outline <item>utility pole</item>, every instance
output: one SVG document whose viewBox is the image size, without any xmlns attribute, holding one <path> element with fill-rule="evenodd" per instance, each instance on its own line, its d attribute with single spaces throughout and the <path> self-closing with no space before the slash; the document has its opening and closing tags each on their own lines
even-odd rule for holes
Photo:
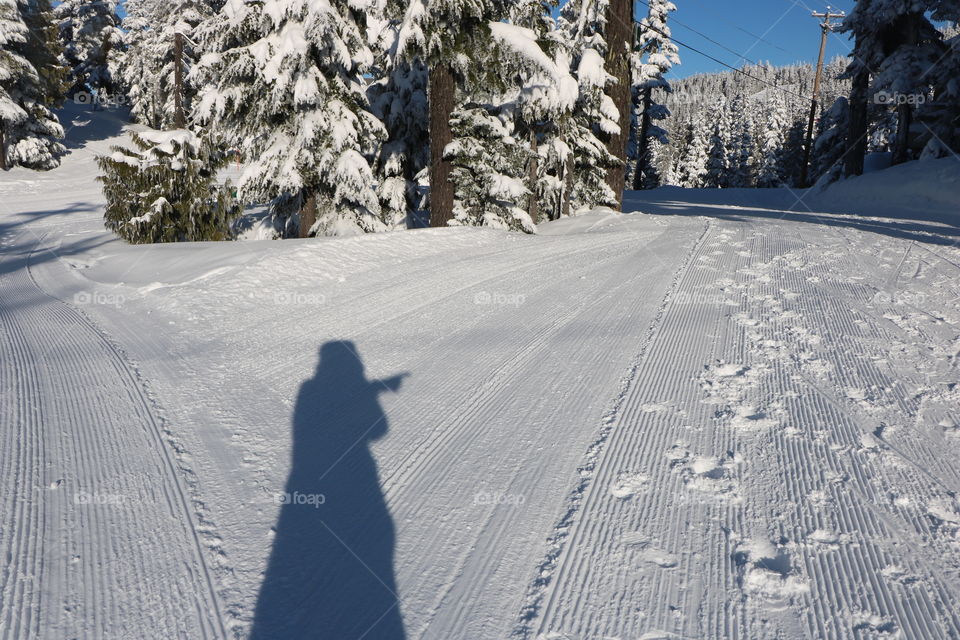
<svg viewBox="0 0 960 640">
<path fill-rule="evenodd" d="M 828 7 L 825 13 L 812 12 L 812 17 L 822 19 L 821 28 L 821 39 L 808 124 L 801 175 L 801 187 L 808 187 L 808 176 L 813 140 L 813 132 L 816 119 L 824 58 L 827 39 L 828 34 L 837 26 L 831 20 L 846 18 L 845 12 L 830 13 L 832 8 Z"/>
</svg>

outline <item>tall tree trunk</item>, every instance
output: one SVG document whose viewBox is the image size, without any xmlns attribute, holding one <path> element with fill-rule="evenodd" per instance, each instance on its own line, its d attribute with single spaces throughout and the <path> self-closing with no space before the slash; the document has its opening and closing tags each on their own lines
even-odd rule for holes
<svg viewBox="0 0 960 640">
<path fill-rule="evenodd" d="M 893 148 L 892 157 L 892 164 L 896 165 L 910 160 L 910 150 L 909 146 L 910 140 L 909 133 L 913 118 L 913 110 L 910 104 L 905 103 L 898 105 L 898 126 Z"/>
<path fill-rule="evenodd" d="M 315 224 L 317 217 L 317 211 L 316 194 L 311 192 L 306 194 L 299 213 L 300 225 L 300 238 L 305 238 L 310 237 L 310 233 L 311 227 Z"/>
<path fill-rule="evenodd" d="M 913 118 L 913 106 L 905 100 L 906 96 L 896 96 L 900 99 L 897 106 L 898 118 L 898 124 L 892 152 L 892 164 L 900 164 L 910 159 L 910 151 L 909 146 L 910 138 L 909 134 Z M 913 13 L 905 17 L 901 33 L 902 42 L 901 46 L 908 47 L 915 47 L 919 39 L 920 22 L 923 18 L 922 14 Z"/>
<path fill-rule="evenodd" d="M 622 208 L 622 202 L 626 179 L 626 153 L 631 121 L 631 89 L 630 56 L 633 46 L 634 37 L 633 0 L 610 0 L 607 12 L 607 30 L 606 37 L 608 48 L 605 64 L 606 71 L 615 78 L 615 82 L 606 91 L 618 110 L 620 132 L 607 136 L 606 140 L 608 152 L 619 160 L 619 166 L 608 169 L 606 181 L 616 196 L 618 210 Z"/>
<path fill-rule="evenodd" d="M 643 95 L 641 120 L 639 130 L 637 134 L 637 157 L 633 182 L 633 190 L 639 190 L 644 188 L 644 175 L 647 168 L 647 163 L 649 148 L 649 138 L 648 138 L 651 121 L 649 113 L 652 103 L 652 88 L 645 88 Z"/>
<path fill-rule="evenodd" d="M 183 34 L 178 32 L 174 36 L 174 72 L 175 90 L 174 101 L 175 110 L 174 117 L 174 127 L 178 129 L 182 129 L 186 128 L 186 120 L 184 110 L 183 52 Z"/>
<path fill-rule="evenodd" d="M 568 155 L 564 163 L 564 170 L 563 181 L 564 185 L 560 213 L 562 217 L 566 217 L 570 216 L 573 183 L 574 179 L 574 169 L 575 167 L 573 155 L 571 151 Z"/>
<path fill-rule="evenodd" d="M 537 183 L 539 168 L 538 146 L 537 135 L 535 131 L 531 129 L 530 136 L 530 142 L 531 150 L 533 154 L 530 159 L 528 169 L 528 187 L 530 190 L 530 194 L 528 198 L 528 213 L 534 225 L 538 223 L 539 215 L 539 203 L 537 195 Z"/>
<path fill-rule="evenodd" d="M 868 107 L 867 102 L 870 76 L 868 68 L 861 68 L 855 75 L 852 80 L 849 105 L 849 124 L 847 136 L 844 164 L 846 177 L 863 175 L 867 144 L 868 122 Z"/>
<path fill-rule="evenodd" d="M 8 169 L 7 164 L 6 158 L 5 139 L 5 133 L 4 126 L 2 122 L 0 122 L 0 170 L 6 171 Z"/>
<path fill-rule="evenodd" d="M 456 79 L 450 65 L 439 63 L 431 68 L 429 74 L 429 115 L 431 164 L 430 171 L 430 227 L 446 227 L 448 222 L 453 219 L 454 188 L 449 179 L 451 171 L 451 163 L 443 158 L 444 149 L 453 139 L 450 123 L 450 118 L 455 106 Z"/>
</svg>

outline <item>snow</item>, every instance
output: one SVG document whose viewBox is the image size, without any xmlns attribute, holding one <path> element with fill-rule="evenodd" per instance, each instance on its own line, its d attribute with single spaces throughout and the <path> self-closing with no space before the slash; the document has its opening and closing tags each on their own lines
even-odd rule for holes
<svg viewBox="0 0 960 640">
<path fill-rule="evenodd" d="M 519 56 L 559 81 L 560 77 L 566 74 L 559 69 L 555 62 L 544 53 L 537 42 L 537 34 L 530 29 L 500 22 L 491 22 L 488 26 L 494 39 L 506 46 L 508 50 Z"/>
<path fill-rule="evenodd" d="M 0 177 L 0 546 L 4 600 L 0 627 L 13 637 L 245 638 L 254 622 L 288 625 L 257 637 L 290 638 L 359 636 L 358 624 L 380 625 L 366 637 L 393 639 L 958 637 L 960 590 L 960 436 L 960 256 L 955 183 L 960 165 L 952 158 L 890 168 L 816 192 L 664 189 L 627 194 L 628 215 L 602 210 L 540 226 L 536 236 L 465 227 L 304 240 L 128 246 L 105 233 L 92 156 L 125 139 L 110 111 L 74 119 L 68 157 L 49 174 L 15 169 Z"/>
<path fill-rule="evenodd" d="M 612 79 L 612 77 L 604 68 L 602 56 L 594 49 L 588 48 L 582 52 L 579 64 L 577 68 L 577 76 L 581 83 L 588 87 L 604 88 Z"/>
</svg>

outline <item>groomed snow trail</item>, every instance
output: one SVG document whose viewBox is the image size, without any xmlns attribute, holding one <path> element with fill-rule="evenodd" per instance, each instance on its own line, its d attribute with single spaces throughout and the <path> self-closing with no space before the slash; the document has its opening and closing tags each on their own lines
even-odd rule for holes
<svg viewBox="0 0 960 640">
<path fill-rule="evenodd" d="M 564 532 L 559 558 L 537 580 L 514 636 L 552 638 L 960 638 L 960 476 L 958 336 L 960 281 L 956 247 L 934 249 L 877 235 L 809 224 L 795 226 L 771 216 L 771 221 L 736 220 L 716 225 L 668 304 L 652 343 L 647 345 L 625 400 L 615 399 L 615 419 L 575 518 L 559 520 Z"/>
<path fill-rule="evenodd" d="M 32 254 L 42 250 L 42 241 L 28 233 L 0 238 L 0 433 L 3 439 L 0 467 L 3 506 L 0 524 L 0 557 L 6 558 L 0 578 L 0 637 L 11 640 L 26 638 L 218 638 L 226 636 L 212 578 L 203 558 L 187 491 L 154 404 L 129 361 L 94 324 L 72 307 L 46 294 L 34 284 L 29 269 Z"/>
<path fill-rule="evenodd" d="M 412 640 L 786 639 L 960 639 L 960 254 L 957 228 L 938 223 L 780 211 L 795 202 L 786 191 L 749 194 L 668 190 L 629 197 L 635 215 L 594 214 L 545 226 L 536 237 L 473 229 L 431 230 L 328 240 L 126 247 L 101 231 L 101 203 L 88 157 L 75 152 L 61 170 L 46 174 L 12 171 L 0 187 L 0 638 L 246 638 L 276 539 L 311 539 L 277 535 L 280 493 L 289 481 L 297 396 L 318 368 L 318 349 L 335 341 L 352 341 L 369 381 L 409 373 L 398 393 L 380 396 L 387 434 L 372 443 L 356 484 L 383 497 L 336 488 L 329 497 L 354 499 L 353 530 L 389 517 L 396 532 L 371 556 L 391 558 L 405 638 Z M 335 549 L 295 548 L 306 564 L 372 554 L 345 541 Z M 362 603 L 313 601 L 305 585 L 304 607 L 349 611 Z"/>
</svg>

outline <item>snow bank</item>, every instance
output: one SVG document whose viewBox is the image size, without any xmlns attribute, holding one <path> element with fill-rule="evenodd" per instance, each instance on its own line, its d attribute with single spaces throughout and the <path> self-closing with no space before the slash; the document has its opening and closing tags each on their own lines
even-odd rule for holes
<svg viewBox="0 0 960 640">
<path fill-rule="evenodd" d="M 915 213 L 917 218 L 938 220 L 950 224 L 960 224 L 960 158 L 948 157 L 942 159 L 912 162 L 835 183 L 804 200 L 813 208 L 831 212 L 912 219 Z"/>
</svg>

